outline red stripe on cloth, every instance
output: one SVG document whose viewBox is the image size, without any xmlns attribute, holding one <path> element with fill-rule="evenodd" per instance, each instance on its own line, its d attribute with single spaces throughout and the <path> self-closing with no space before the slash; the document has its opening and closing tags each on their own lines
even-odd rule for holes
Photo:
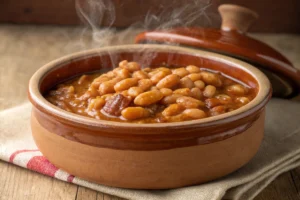
<svg viewBox="0 0 300 200">
<path fill-rule="evenodd" d="M 12 163 L 14 159 L 18 154 L 26 152 L 31 152 L 40 151 L 38 149 L 30 150 L 22 149 L 24 150 L 20 150 L 16 151 L 12 154 L 11 155 L 9 159 L 9 163 L 10 161 Z"/>
<path fill-rule="evenodd" d="M 67 179 L 68 182 L 73 182 L 74 176 L 73 175 L 69 175 Z"/>
<path fill-rule="evenodd" d="M 27 168 L 49 176 L 54 177 L 54 175 L 58 169 L 57 167 L 56 167 L 51 163 L 43 156 L 34 156 L 34 157 L 30 159 L 27 165 Z"/>
</svg>

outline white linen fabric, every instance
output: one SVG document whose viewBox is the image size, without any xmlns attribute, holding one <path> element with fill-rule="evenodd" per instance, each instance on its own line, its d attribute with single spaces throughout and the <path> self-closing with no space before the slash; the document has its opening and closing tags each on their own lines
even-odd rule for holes
<svg viewBox="0 0 300 200">
<path fill-rule="evenodd" d="M 230 199 L 239 200 L 252 199 L 272 181 L 279 175 L 300 165 L 300 103 L 286 100 L 272 99 L 267 106 L 267 110 L 265 130 L 265 135 L 259 151 L 253 159 L 246 165 L 237 171 L 220 179 L 203 184 L 175 189 L 165 190 L 139 190 L 115 188 L 92 183 L 75 177 L 53 166 L 38 150 L 31 136 L 30 121 L 31 105 L 27 103 L 21 105 L 10 109 L 4 110 L 0 112 L 0 159 L 62 180 L 67 181 L 99 191 L 125 198 L 137 200 L 143 199 L 152 200 L 181 200 L 185 199 L 194 200 L 209 200 Z"/>
</svg>

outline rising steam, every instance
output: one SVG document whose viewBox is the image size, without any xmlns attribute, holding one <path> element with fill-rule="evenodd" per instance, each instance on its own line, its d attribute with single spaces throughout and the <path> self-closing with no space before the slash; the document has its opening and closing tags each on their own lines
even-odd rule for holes
<svg viewBox="0 0 300 200">
<path fill-rule="evenodd" d="M 175 0 L 168 5 L 161 5 L 158 11 L 149 10 L 147 14 L 143 23 L 143 28 L 146 29 L 164 30 L 176 27 L 188 27 L 192 25 L 197 21 L 201 21 L 201 24 L 196 24 L 199 26 L 204 26 L 211 25 L 212 22 L 209 16 L 206 12 L 208 8 L 212 5 L 211 0 L 192 0 L 188 1 L 184 4 L 180 4 Z"/>
<path fill-rule="evenodd" d="M 76 46 L 81 48 L 81 50 L 85 49 L 124 44 L 133 43 L 135 34 L 147 30 L 164 30 L 176 27 L 188 27 L 195 24 L 196 20 L 198 22 L 197 26 L 211 26 L 212 22 L 215 18 L 215 13 L 208 13 L 207 10 L 212 4 L 211 0 L 188 0 L 183 4 L 175 0 L 170 1 L 168 5 L 163 4 L 157 5 L 146 13 L 144 20 L 133 23 L 128 28 L 117 31 L 113 26 L 117 16 L 115 6 L 112 0 L 76 0 L 75 5 L 78 15 L 85 26 L 80 34 L 84 35 L 88 34 L 90 38 L 90 42 L 88 46 L 82 38 L 77 44 L 69 44 L 72 46 Z M 155 54 L 148 52 L 144 52 L 142 57 L 136 58 L 140 62 L 145 65 L 150 62 L 151 59 L 155 57 Z M 110 59 L 115 60 L 115 57 Z"/>
</svg>

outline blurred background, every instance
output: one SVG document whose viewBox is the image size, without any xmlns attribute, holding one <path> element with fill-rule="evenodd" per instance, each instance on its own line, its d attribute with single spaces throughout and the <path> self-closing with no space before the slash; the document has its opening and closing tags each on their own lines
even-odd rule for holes
<svg viewBox="0 0 300 200">
<path fill-rule="evenodd" d="M 188 4 L 193 4 L 197 2 L 210 5 L 206 10 L 210 23 L 206 24 L 215 27 L 219 27 L 220 23 L 220 19 L 217 12 L 218 5 L 226 3 L 236 4 L 247 7 L 259 13 L 260 17 L 256 24 L 252 27 L 251 31 L 259 32 L 294 33 L 300 33 L 300 0 L 245 0 L 204 0 L 200 1 L 190 0 L 119 0 L 110 0 L 114 6 L 116 16 L 112 25 L 116 27 L 127 27 L 137 22 L 143 22 L 148 14 L 158 14 L 162 12 L 169 13 Z M 43 25 L 47 24 L 58 25 L 77 25 L 82 23 L 75 8 L 75 0 L 54 0 L 50 1 L 30 0 L 7 0 L 0 2 L 0 22 L 6 23 L 29 24 L 39 24 Z M 104 27 L 112 24 L 108 12 L 101 23 Z M 196 26 L 203 23 L 203 18 L 201 17 L 193 21 L 192 25 Z M 90 0 L 79 0 L 80 3 L 93 2 Z M 182 15 L 188 15 L 190 10 L 186 9 Z M 198 6 L 199 12 L 201 8 Z"/>
</svg>

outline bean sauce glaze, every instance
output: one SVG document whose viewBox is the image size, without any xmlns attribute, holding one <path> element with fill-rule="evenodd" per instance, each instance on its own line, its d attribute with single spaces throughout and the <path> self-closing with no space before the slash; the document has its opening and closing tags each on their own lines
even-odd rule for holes
<svg viewBox="0 0 300 200">
<path fill-rule="evenodd" d="M 87 74 L 77 77 L 58 85 L 45 96 L 48 101 L 64 110 L 81 115 L 91 117 L 98 119 L 123 122 L 146 123 L 174 122 L 199 119 L 207 117 L 219 115 L 237 109 L 251 101 L 256 95 L 255 90 L 241 82 L 221 73 L 191 65 L 184 67 L 173 67 L 163 66 L 156 68 L 141 68 L 140 64 L 136 62 L 129 62 L 125 60 L 120 62 L 118 67 L 106 73 L 99 73 Z"/>
</svg>

